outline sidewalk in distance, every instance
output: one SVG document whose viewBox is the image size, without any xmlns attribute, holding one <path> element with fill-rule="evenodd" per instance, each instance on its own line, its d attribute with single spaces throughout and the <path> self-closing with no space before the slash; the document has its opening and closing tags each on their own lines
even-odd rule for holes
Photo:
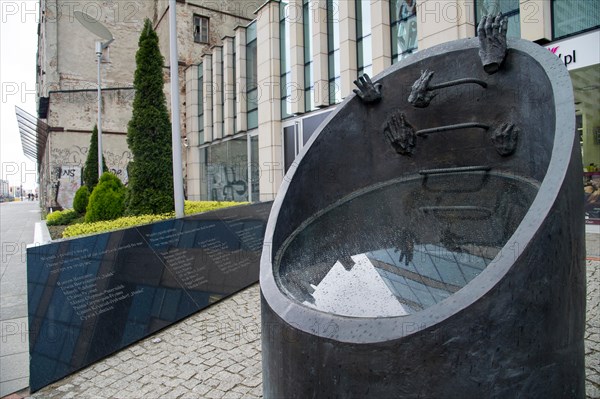
<svg viewBox="0 0 600 399">
<path fill-rule="evenodd" d="M 34 242 L 34 232 L 36 224 L 40 222 L 40 210 L 38 201 L 23 201 L 0 203 L 0 308 L 0 397 L 27 387 L 29 383 L 29 360 L 27 304 L 26 247 Z"/>
</svg>

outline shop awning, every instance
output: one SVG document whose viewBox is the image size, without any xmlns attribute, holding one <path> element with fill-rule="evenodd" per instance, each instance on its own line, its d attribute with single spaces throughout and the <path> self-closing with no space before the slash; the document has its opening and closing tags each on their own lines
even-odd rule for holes
<svg viewBox="0 0 600 399">
<path fill-rule="evenodd" d="M 27 157 L 34 161 L 39 165 L 41 162 L 45 149 L 48 135 L 49 127 L 46 123 L 18 107 L 15 107 L 15 111 L 21 137 L 23 152 Z"/>
</svg>

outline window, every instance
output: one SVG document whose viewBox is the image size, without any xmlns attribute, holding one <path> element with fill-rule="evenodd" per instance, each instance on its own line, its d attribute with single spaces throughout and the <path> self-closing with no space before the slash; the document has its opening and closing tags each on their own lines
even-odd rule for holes
<svg viewBox="0 0 600 399">
<path fill-rule="evenodd" d="M 305 107 L 305 111 L 308 112 L 315 109 L 313 93 L 314 92 L 312 48 L 311 47 L 313 33 L 312 24 L 310 4 L 309 0 L 303 0 L 303 28 L 304 50 L 304 79 L 305 85 L 304 89 Z"/>
<path fill-rule="evenodd" d="M 199 140 L 199 144 L 203 144 L 205 142 L 204 131 L 204 104 L 203 99 L 204 89 L 203 84 L 204 86 L 203 79 L 203 65 L 201 62 L 198 66 L 198 122 Z"/>
<path fill-rule="evenodd" d="M 592 0 L 580 0 L 576 1 L 570 0 L 552 0 L 552 16 L 553 38 L 557 39 L 584 31 L 600 27 L 600 2 Z"/>
<path fill-rule="evenodd" d="M 233 97 L 233 112 L 234 124 L 233 133 L 237 132 L 237 53 L 236 40 L 234 36 L 233 41 Z"/>
<path fill-rule="evenodd" d="M 372 50 L 371 13 L 370 0 L 356 0 L 356 14 L 357 44 L 357 62 L 358 76 L 365 74 L 372 75 Z"/>
<path fill-rule="evenodd" d="M 296 157 L 322 122 L 327 118 L 331 111 L 323 111 L 297 120 L 286 122 L 283 128 L 283 144 L 284 166 L 284 172 L 287 172 L 293 163 Z"/>
<path fill-rule="evenodd" d="M 290 21 L 288 17 L 289 7 L 287 0 L 282 0 L 280 4 L 280 77 L 280 86 L 281 108 L 281 119 L 285 119 L 292 116 L 290 99 L 292 94 L 291 69 L 291 61 L 289 48 L 291 48 L 290 37 Z"/>
<path fill-rule="evenodd" d="M 390 7 L 392 55 L 392 64 L 415 52 L 418 48 L 417 37 L 417 0 L 390 0 Z"/>
<path fill-rule="evenodd" d="M 328 44 L 329 96 L 329 104 L 335 104 L 341 101 L 341 78 L 340 55 L 340 42 L 339 9 L 339 0 L 327 0 L 327 16 Z"/>
<path fill-rule="evenodd" d="M 250 182 L 251 189 L 249 191 L 249 196 L 248 201 L 252 202 L 259 201 L 260 195 L 259 185 L 260 181 L 260 172 L 258 138 L 258 134 L 249 136 L 250 142 L 250 160 L 249 171 L 251 184 Z"/>
<path fill-rule="evenodd" d="M 197 15 L 194 15 L 194 41 L 198 43 L 209 43 L 209 18 Z"/>
<path fill-rule="evenodd" d="M 258 127 L 258 95 L 257 72 L 257 47 L 256 22 L 252 22 L 247 28 L 246 33 L 246 60 L 246 74 L 247 78 L 246 87 L 247 115 L 247 121 L 248 129 L 253 129 Z"/>
<path fill-rule="evenodd" d="M 476 28 L 484 15 L 496 15 L 501 12 L 504 16 L 508 17 L 508 27 L 507 36 L 520 38 L 520 19 L 519 0 L 476 0 L 475 4 L 476 20 Z"/>
<path fill-rule="evenodd" d="M 224 59 L 225 55 L 223 51 L 221 51 L 220 74 L 221 72 L 220 78 L 220 82 L 221 101 L 220 105 L 221 115 L 223 119 L 225 109 L 225 102 L 226 92 L 224 84 L 225 79 L 224 78 L 225 71 L 224 64 Z M 222 120 L 220 124 L 220 137 L 222 137 L 226 134 L 233 134 L 233 132 L 225 132 L 224 120 Z"/>
<path fill-rule="evenodd" d="M 204 165 L 203 165 L 207 187 L 205 191 L 208 200 L 217 201 L 248 201 L 249 195 L 249 190 L 253 188 L 249 183 L 248 146 L 248 139 L 246 135 L 242 135 L 208 147 L 204 159 Z"/>
</svg>

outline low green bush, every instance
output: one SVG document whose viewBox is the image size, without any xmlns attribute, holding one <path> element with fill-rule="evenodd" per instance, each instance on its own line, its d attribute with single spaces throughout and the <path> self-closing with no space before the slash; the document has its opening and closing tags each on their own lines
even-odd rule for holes
<svg viewBox="0 0 600 399">
<path fill-rule="evenodd" d="M 170 219 L 174 216 L 168 212 L 167 214 L 153 215 L 130 216 L 118 218 L 118 219 L 107 221 L 101 221 L 90 223 L 84 223 L 68 226 L 63 232 L 63 238 L 72 237 L 109 231 L 127 228 L 133 226 L 146 224 L 162 220 Z"/>
<path fill-rule="evenodd" d="M 126 189 L 117 176 L 106 171 L 101 177 L 98 184 L 91 193 L 86 211 L 85 220 L 86 223 L 101 221 L 113 220 L 119 218 L 124 214 Z"/>
<path fill-rule="evenodd" d="M 184 206 L 184 212 L 186 215 L 190 215 L 214 210 L 222 208 L 240 205 L 246 204 L 248 203 L 234 202 L 230 202 L 222 201 L 224 202 L 212 201 L 185 201 Z"/>
<path fill-rule="evenodd" d="M 92 234 L 127 228 L 134 226 L 156 222 L 162 220 L 172 219 L 175 216 L 173 212 L 154 215 L 128 216 L 109 221 L 102 221 L 91 223 L 84 223 L 68 226 L 63 232 L 63 238 L 73 237 L 83 235 Z M 205 212 L 222 208 L 246 204 L 245 203 L 235 202 L 199 201 L 185 201 L 185 206 L 184 211 L 186 215 L 190 215 L 198 213 Z"/>
<path fill-rule="evenodd" d="M 51 213 L 46 216 L 46 225 L 48 226 L 67 225 L 71 223 L 75 220 L 81 216 L 77 212 L 71 209 L 60 211 L 56 211 Z"/>
<path fill-rule="evenodd" d="M 74 197 L 73 203 L 73 207 L 75 211 L 82 215 L 86 213 L 86 209 L 88 205 L 90 194 L 89 190 L 87 186 L 83 185 L 77 191 Z"/>
</svg>

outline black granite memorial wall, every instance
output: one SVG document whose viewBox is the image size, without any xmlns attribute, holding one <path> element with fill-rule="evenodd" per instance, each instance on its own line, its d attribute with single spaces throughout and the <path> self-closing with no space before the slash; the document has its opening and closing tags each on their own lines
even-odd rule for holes
<svg viewBox="0 0 600 399">
<path fill-rule="evenodd" d="M 30 343 L 30 390 L 35 391 L 190 315 L 258 281 L 260 252 L 271 202 L 252 205 L 235 207 L 147 225 L 29 248 L 27 254 Z"/>
</svg>

